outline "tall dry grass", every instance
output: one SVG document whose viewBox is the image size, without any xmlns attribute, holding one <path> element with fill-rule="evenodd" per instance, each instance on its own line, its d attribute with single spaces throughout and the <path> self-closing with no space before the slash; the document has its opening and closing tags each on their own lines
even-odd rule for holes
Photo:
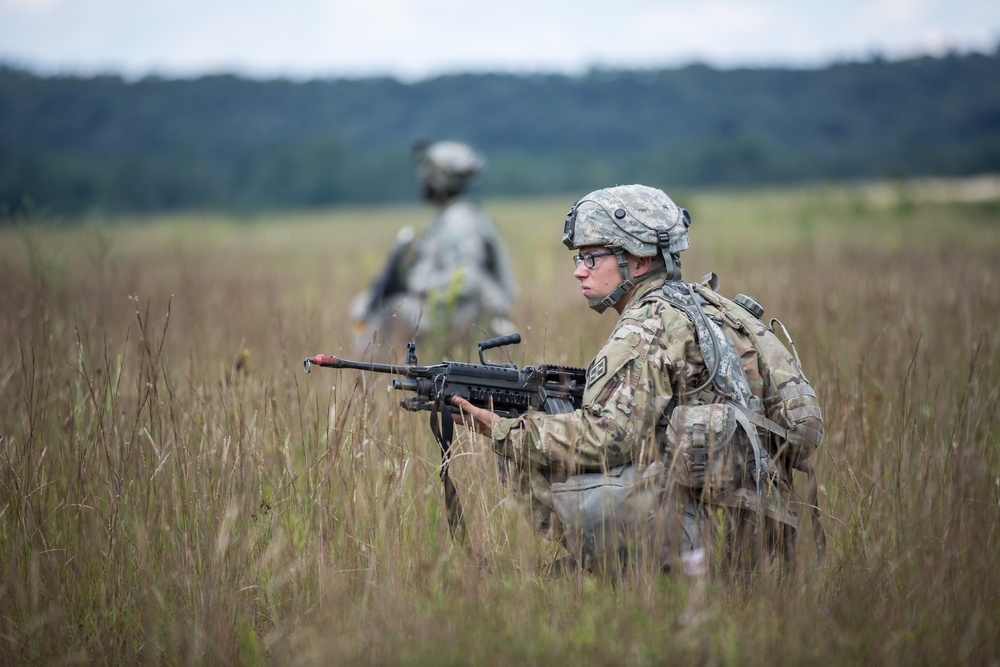
<svg viewBox="0 0 1000 667">
<path fill-rule="evenodd" d="M 829 188 L 782 191 L 671 193 L 693 212 L 692 249 L 684 260 L 687 280 L 716 270 L 724 294 L 750 293 L 788 326 L 825 409 L 827 434 L 815 461 L 830 545 L 824 567 L 814 568 L 810 528 L 803 528 L 798 572 L 793 584 L 740 594 L 719 581 L 711 585 L 696 624 L 680 623 L 691 592 L 681 581 L 638 577 L 615 586 L 586 576 L 546 579 L 537 568 L 560 554 L 534 536 L 505 500 L 493 457 L 467 433 L 458 438 L 454 468 L 474 546 L 492 567 L 482 572 L 449 540 L 437 472 L 438 454 L 423 415 L 399 411 L 383 377 L 321 370 L 304 377 L 300 361 L 311 353 L 349 353 L 348 302 L 376 271 L 399 224 L 424 225 L 429 212 L 418 207 L 349 210 L 241 221 L 196 216 L 67 228 L 34 225 L 0 232 L 0 663 L 398 664 L 566 663 L 646 665 L 669 663 L 991 664 L 1000 661 L 1000 577 L 997 573 L 1000 461 L 996 431 L 1000 362 L 1000 200 L 921 200 L 919 187 L 886 185 L 877 190 Z M 510 351 L 514 362 L 586 365 L 614 323 L 587 310 L 571 277 L 572 264 L 558 237 L 570 199 L 487 202 L 511 246 L 522 282 L 515 315 L 526 343 Z"/>
</svg>

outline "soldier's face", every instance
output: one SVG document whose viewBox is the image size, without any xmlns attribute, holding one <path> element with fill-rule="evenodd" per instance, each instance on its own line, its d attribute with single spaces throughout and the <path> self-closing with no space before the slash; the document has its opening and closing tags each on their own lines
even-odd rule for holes
<svg viewBox="0 0 1000 667">
<path fill-rule="evenodd" d="M 584 256 L 589 254 L 602 256 L 594 257 L 594 268 L 587 268 L 586 262 L 581 262 L 576 268 L 573 275 L 580 282 L 583 295 L 588 299 L 601 299 L 609 295 L 622 281 L 616 257 L 613 253 L 603 254 L 608 252 L 607 248 L 599 246 L 589 246 L 579 249 L 579 255 Z"/>
</svg>

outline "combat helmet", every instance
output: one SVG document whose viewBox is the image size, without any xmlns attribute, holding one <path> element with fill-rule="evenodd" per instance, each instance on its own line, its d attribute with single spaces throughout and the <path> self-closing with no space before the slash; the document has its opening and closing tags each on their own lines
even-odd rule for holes
<svg viewBox="0 0 1000 667">
<path fill-rule="evenodd" d="M 643 185 L 624 185 L 594 191 L 577 201 L 568 213 L 564 228 L 563 242 L 570 250 L 590 246 L 603 246 L 613 251 L 617 257 L 622 283 L 609 295 L 602 299 L 587 299 L 590 307 L 601 312 L 614 305 L 634 286 L 626 261 L 626 252 L 642 258 L 662 255 L 668 280 L 681 280 L 680 252 L 688 248 L 688 231 L 691 221 L 689 213 L 677 205 L 661 190 Z"/>
<path fill-rule="evenodd" d="M 460 193 L 466 189 L 471 181 L 486 167 L 486 161 L 483 155 L 464 142 L 449 140 L 444 140 L 431 143 L 424 141 L 416 141 L 413 146 L 413 156 L 421 180 L 425 186 L 437 193 L 451 195 Z"/>
</svg>

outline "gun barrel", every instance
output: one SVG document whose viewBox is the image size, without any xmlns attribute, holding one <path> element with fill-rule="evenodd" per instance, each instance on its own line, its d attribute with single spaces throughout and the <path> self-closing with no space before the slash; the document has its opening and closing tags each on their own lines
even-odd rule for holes
<svg viewBox="0 0 1000 667">
<path fill-rule="evenodd" d="M 359 370 L 401 375 L 406 374 L 412 367 L 370 362 L 360 362 L 342 359 L 335 356 L 324 355 L 320 354 L 306 359 L 304 362 L 305 373 L 309 372 L 310 365 L 342 369 Z"/>
</svg>

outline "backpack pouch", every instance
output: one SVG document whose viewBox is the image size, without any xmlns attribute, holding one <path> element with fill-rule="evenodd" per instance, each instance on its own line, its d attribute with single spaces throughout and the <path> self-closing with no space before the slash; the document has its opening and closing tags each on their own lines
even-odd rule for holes
<svg viewBox="0 0 1000 667">
<path fill-rule="evenodd" d="M 679 406 L 671 413 L 666 433 L 665 457 L 670 477 L 681 485 L 709 495 L 731 491 L 742 486 L 746 468 L 746 453 L 749 447 L 746 434 L 738 426 L 735 406 L 727 403 L 715 403 L 704 405 Z"/>
</svg>

